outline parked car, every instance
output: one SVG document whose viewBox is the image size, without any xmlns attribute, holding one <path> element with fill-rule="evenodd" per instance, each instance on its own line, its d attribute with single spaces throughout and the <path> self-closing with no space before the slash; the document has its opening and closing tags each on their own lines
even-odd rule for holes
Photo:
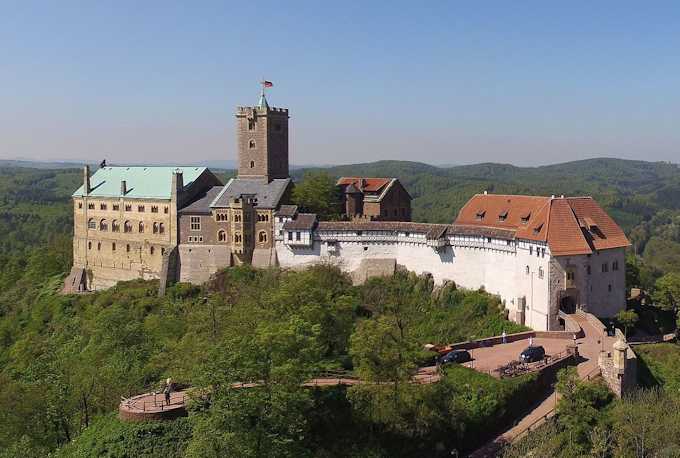
<svg viewBox="0 0 680 458">
<path fill-rule="evenodd" d="M 530 346 L 525 349 L 520 353 L 519 360 L 523 363 L 536 362 L 544 359 L 545 353 L 544 347 L 540 346 Z"/>
<path fill-rule="evenodd" d="M 465 350 L 453 350 L 444 356 L 439 359 L 439 364 L 458 363 L 462 363 L 467 362 L 473 360 L 469 352 Z"/>
</svg>

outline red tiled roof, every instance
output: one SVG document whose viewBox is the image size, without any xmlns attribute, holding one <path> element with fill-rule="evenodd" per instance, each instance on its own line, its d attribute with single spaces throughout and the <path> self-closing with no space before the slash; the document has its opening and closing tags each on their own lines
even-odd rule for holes
<svg viewBox="0 0 680 458">
<path fill-rule="evenodd" d="M 460 211 L 454 223 L 480 227 L 516 230 L 516 238 L 547 242 L 553 255 L 589 254 L 594 250 L 625 247 L 630 244 L 621 229 L 607 213 L 590 197 L 556 198 L 533 196 L 479 194 L 472 197 Z"/>
<path fill-rule="evenodd" d="M 355 186 L 359 189 L 363 191 L 370 192 L 378 192 L 385 186 L 389 184 L 393 180 L 390 178 L 375 178 L 353 177 L 341 177 L 336 184 L 338 186 L 350 185 L 351 184 Z"/>
</svg>

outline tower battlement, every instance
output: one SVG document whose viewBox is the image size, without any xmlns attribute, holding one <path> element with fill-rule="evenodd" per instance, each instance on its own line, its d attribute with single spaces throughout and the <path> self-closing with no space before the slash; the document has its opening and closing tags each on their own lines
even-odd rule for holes
<svg viewBox="0 0 680 458">
<path fill-rule="evenodd" d="M 286 108 L 272 107 L 244 106 L 238 106 L 236 110 L 236 116 L 246 116 L 254 112 L 264 115 L 268 113 L 278 113 L 288 115 L 289 109 Z"/>
</svg>

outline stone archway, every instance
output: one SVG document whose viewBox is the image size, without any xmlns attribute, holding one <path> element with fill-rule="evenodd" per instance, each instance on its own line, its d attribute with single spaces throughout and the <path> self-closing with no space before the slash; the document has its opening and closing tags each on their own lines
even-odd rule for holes
<svg viewBox="0 0 680 458">
<path fill-rule="evenodd" d="M 576 308 L 577 304 L 575 296 L 570 295 L 566 295 L 560 299 L 559 307 L 561 311 L 568 314 L 572 314 L 576 312 Z"/>
</svg>

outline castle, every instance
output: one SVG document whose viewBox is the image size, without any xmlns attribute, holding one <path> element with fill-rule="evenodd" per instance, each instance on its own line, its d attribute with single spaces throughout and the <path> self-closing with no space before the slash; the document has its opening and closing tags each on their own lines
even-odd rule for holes
<svg viewBox="0 0 680 458">
<path fill-rule="evenodd" d="M 246 263 L 258 267 L 298 268 L 321 262 L 336 264 L 359 282 L 373 275 L 391 275 L 399 265 L 418 274 L 431 274 L 436 284 L 451 281 L 465 288 L 482 288 L 501 297 L 511 319 L 540 331 L 563 329 L 563 314 L 580 309 L 609 318 L 625 307 L 625 248 L 630 244 L 621 229 L 591 197 L 550 197 L 480 194 L 472 197 L 451 224 L 411 223 L 410 195 L 396 179 L 349 177 L 338 180 L 344 199 L 347 221 L 319 221 L 315 214 L 302 213 L 289 202 L 293 184 L 289 176 L 288 110 L 269 106 L 263 91 L 257 106 L 236 109 L 238 160 L 238 175 L 224 184 L 205 167 L 115 167 L 103 165 L 93 175 L 85 166 L 82 185 L 73 195 L 74 212 L 73 269 L 65 281 L 64 293 L 110 288 L 119 281 L 141 278 L 161 280 L 161 292 L 170 281 L 205 283 L 218 269 Z"/>
</svg>

